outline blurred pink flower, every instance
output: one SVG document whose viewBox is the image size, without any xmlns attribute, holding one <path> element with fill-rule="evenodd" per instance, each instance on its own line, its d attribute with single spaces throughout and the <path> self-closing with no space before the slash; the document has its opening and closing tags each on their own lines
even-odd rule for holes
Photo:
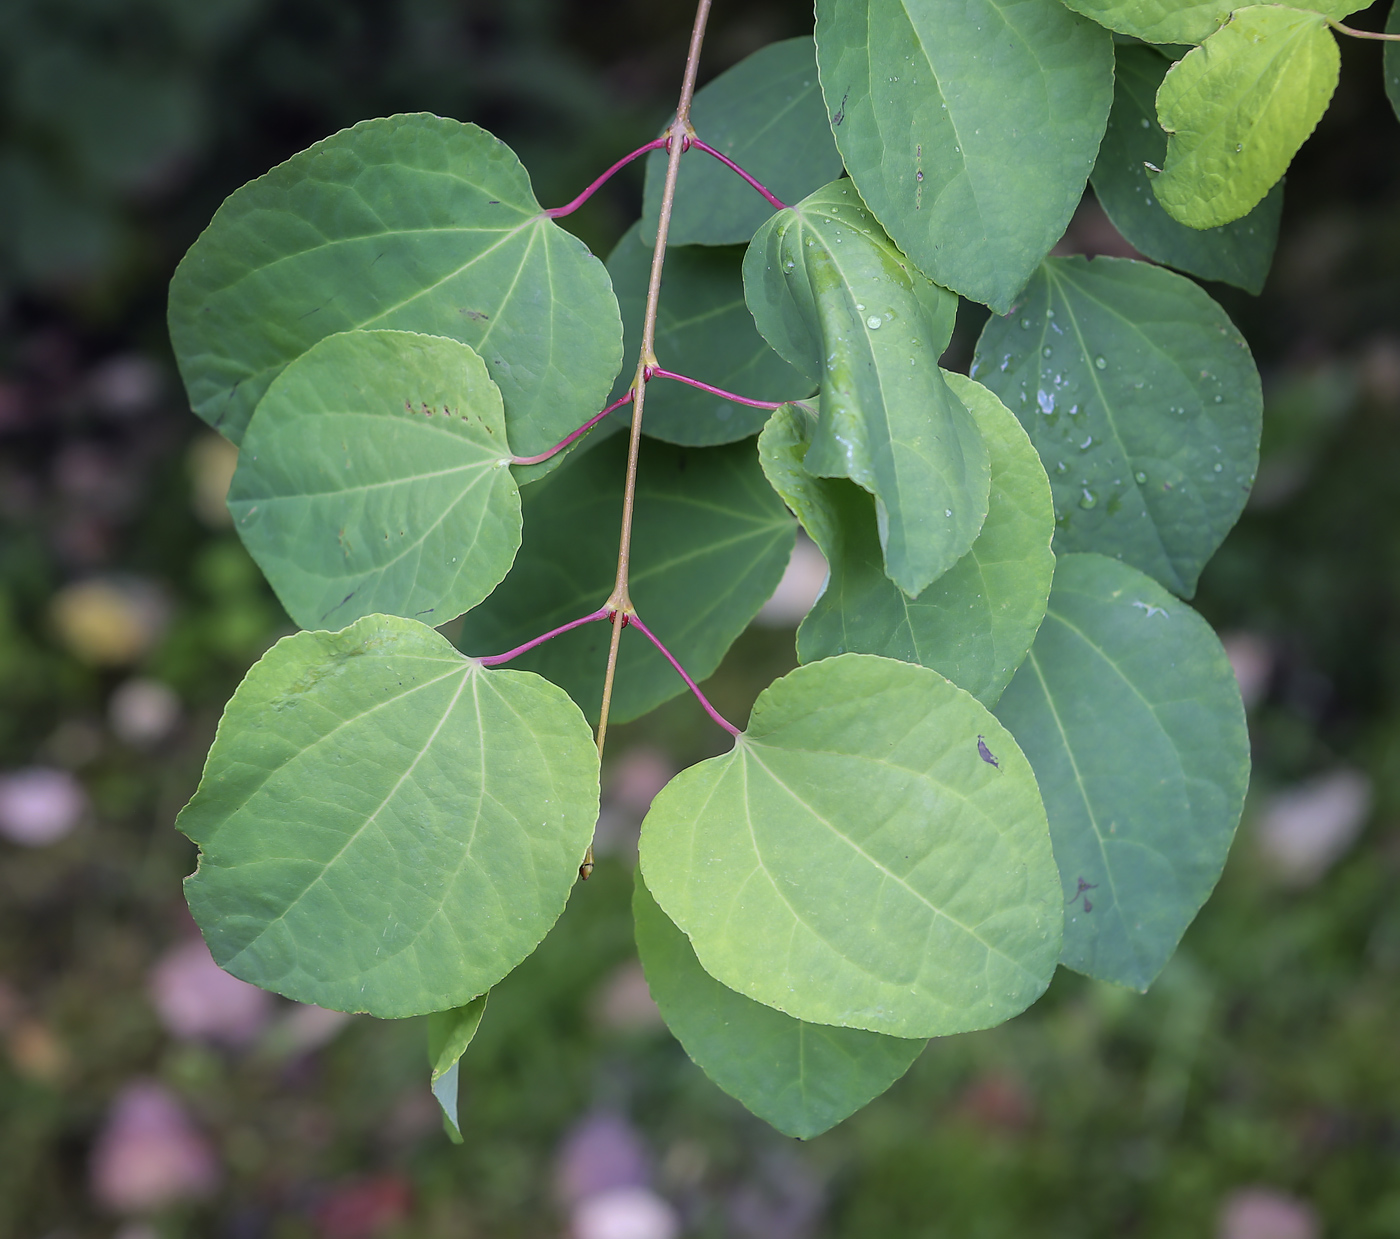
<svg viewBox="0 0 1400 1239">
<path fill-rule="evenodd" d="M 647 1187 L 624 1187 L 589 1196 L 572 1211 L 570 1234 L 572 1239 L 676 1239 L 680 1231 L 679 1221 L 673 1207 Z"/>
<path fill-rule="evenodd" d="M 586 1116 L 574 1125 L 566 1135 L 557 1155 L 555 1174 L 557 1195 L 566 1206 L 575 1206 L 586 1198 L 616 1189 L 646 1186 L 650 1179 L 649 1159 L 639 1136 L 625 1118 L 615 1112 L 599 1111 Z"/>
<path fill-rule="evenodd" d="M 152 968 L 147 988 L 162 1024 L 171 1035 L 182 1040 L 205 1040 L 234 1047 L 246 1046 L 258 1037 L 272 1015 L 272 995 L 223 971 L 217 966 L 202 938 L 193 938 L 168 950 Z"/>
<path fill-rule="evenodd" d="M 149 1213 L 178 1201 L 206 1197 L 216 1189 L 221 1174 L 212 1148 L 192 1123 L 179 1101 L 160 1084 L 138 1081 L 127 1086 L 114 1101 L 93 1150 L 90 1171 L 91 1190 L 98 1204 L 117 1213 Z"/>
<path fill-rule="evenodd" d="M 54 843 L 68 835 L 76 826 L 87 806 L 86 794 L 77 779 L 68 771 L 33 766 L 0 777 L 0 834 L 14 843 L 30 847 L 39 847 Z"/>
<path fill-rule="evenodd" d="M 1264 1187 L 1240 1188 L 1230 1194 L 1222 1206 L 1217 1225 L 1217 1239 L 1319 1239 L 1322 1230 L 1316 1212 L 1307 1203 L 1277 1190 Z"/>
</svg>

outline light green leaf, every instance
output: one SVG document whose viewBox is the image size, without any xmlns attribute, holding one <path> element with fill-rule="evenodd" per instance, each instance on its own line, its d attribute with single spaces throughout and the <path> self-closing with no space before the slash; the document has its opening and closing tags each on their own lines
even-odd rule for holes
<svg viewBox="0 0 1400 1239">
<path fill-rule="evenodd" d="M 462 1143 L 458 1112 L 459 1062 L 477 1032 L 487 1003 L 488 994 L 482 994 L 464 1006 L 428 1015 L 428 1049 L 431 1089 L 443 1112 L 444 1128 L 453 1143 Z"/>
<path fill-rule="evenodd" d="M 1227 0 L 1088 0 L 1064 0 L 1068 7 L 1091 18 L 1110 29 L 1156 44 L 1200 44 L 1213 34 L 1239 5 Z M 1339 19 L 1366 6 L 1353 0 L 1320 0 L 1313 4 L 1298 6 Z"/>
<path fill-rule="evenodd" d="M 479 603 L 505 577 L 521 540 L 520 494 L 511 473 L 500 394 L 477 353 L 454 340 L 394 331 L 356 332 L 334 335 L 313 346 L 277 376 L 249 424 L 228 499 L 236 529 L 293 620 L 304 629 L 337 628 L 368 614 L 387 613 L 442 624 Z"/>
<path fill-rule="evenodd" d="M 1050 480 L 1056 508 L 1056 551 L 1099 551 L 1131 563 L 1183 597 L 1193 594 L 1200 571 L 1240 515 L 1256 472 L 1263 400 L 1259 378 L 1244 340 L 1220 307 L 1192 281 L 1148 264 L 1115 259 L 1070 257 L 1046 260 L 1012 316 L 989 321 L 978 344 L 972 371 L 1015 412 L 1037 448 Z"/>
<path fill-rule="evenodd" d="M 839 181 L 774 217 L 755 237 L 744 260 L 745 295 L 762 334 L 782 356 L 820 384 L 820 420 L 803 467 L 816 476 L 849 477 L 877 498 L 886 572 L 903 591 L 914 597 L 966 553 L 986 517 L 989 480 L 988 454 L 970 414 L 948 387 L 936 362 L 950 335 L 955 299 L 921 275 L 893 245 L 859 199 L 849 181 Z"/>
<path fill-rule="evenodd" d="M 758 333 L 744 299 L 742 276 L 743 249 L 693 246 L 667 249 L 656 327 L 655 351 L 661 367 L 757 400 L 797 399 L 811 394 L 815 385 L 775 353 Z M 703 446 L 733 442 L 758 433 L 770 411 L 743 406 L 672 380 L 657 379 L 649 383 L 644 406 L 644 433 L 676 445 Z M 607 261 L 623 315 L 625 356 L 638 356 L 653 250 L 641 243 L 636 225 L 625 234 Z M 611 399 L 622 397 L 634 378 L 627 371 L 616 382 Z"/>
<path fill-rule="evenodd" d="M 1071 555 L 1060 558 L 1047 614 L 1032 651 L 998 704 L 997 715 L 1010 728 L 1033 765 L 1045 803 L 1064 892 L 1066 922 L 1062 963 L 1095 977 L 1144 991 L 1168 960 L 1181 936 L 1218 881 L 1242 808 L 1249 775 L 1249 742 L 1238 686 L 1220 642 L 1200 616 L 1134 569 L 1099 555 Z"/>
<path fill-rule="evenodd" d="M 1262 4 L 1237 10 L 1223 27 L 1169 70 L 1156 97 L 1160 125 L 1169 134 L 1166 159 L 1151 188 L 1171 216 L 1192 228 L 1203 229 L 1225 225 L 1249 213 L 1281 177 L 1326 110 L 1338 81 L 1340 58 L 1336 42 L 1323 16 L 1314 12 Z"/>
<path fill-rule="evenodd" d="M 423 113 L 366 121 L 317 143 L 231 195 L 183 260 L 172 283 L 169 315 L 172 340 L 195 412 L 237 443 L 259 399 L 280 370 L 325 336 L 361 327 L 399 329 L 455 338 L 479 352 L 503 394 L 511 444 L 522 457 L 545 451 L 601 408 L 621 362 L 621 321 L 605 270 L 582 243 L 542 214 L 525 171 L 508 147 L 476 126 Z"/>
<path fill-rule="evenodd" d="M 764 479 L 751 441 L 717 448 L 682 449 L 644 439 L 639 464 L 630 576 L 630 595 L 642 619 L 698 682 L 709 676 L 779 583 L 795 542 L 795 523 Z M 477 656 L 504 652 L 603 606 L 614 582 L 627 444 L 620 436 L 577 458 L 564 470 L 524 492 L 524 541 L 513 570 L 486 603 L 466 615 L 457 643 Z M 566 689 L 589 717 L 596 719 L 610 635 L 608 622 L 595 622 L 555 638 L 514 664 L 538 671 Z M 630 629 L 622 634 L 611 713 L 614 722 L 636 718 L 685 690 L 683 682 L 642 634 Z"/>
<path fill-rule="evenodd" d="M 792 408 L 778 411 L 760 438 L 760 456 L 770 481 L 797 515 L 830 564 L 830 580 L 798 631 L 798 655 L 802 663 L 849 651 L 877 654 L 929 666 L 989 706 L 994 703 L 1030 647 L 1044 612 L 1055 564 L 1050 545 L 1054 527 L 1050 488 L 1037 454 L 1017 420 L 990 391 L 964 376 L 948 373 L 948 384 L 974 414 L 991 458 L 989 514 L 972 548 L 952 569 L 911 601 L 883 575 L 874 508 L 870 498 L 846 481 L 813 478 L 802 467 L 811 429 L 809 420 Z"/>
<path fill-rule="evenodd" d="M 1392 41 L 1385 44 L 1383 56 L 1385 90 L 1395 114 L 1400 118 L 1400 43 Z M 1400 3 L 1393 4 L 1386 27 L 1387 33 L 1400 35 Z"/>
<path fill-rule="evenodd" d="M 807 1140 L 826 1131 L 872 1100 L 903 1075 L 925 1045 L 925 1041 L 890 1037 L 862 1030 L 803 1022 L 741 995 L 711 978 L 701 967 L 686 937 L 659 908 L 638 873 L 633 898 L 637 944 L 649 988 L 667 1024 L 690 1056 L 720 1088 L 785 1135 Z"/>
<path fill-rule="evenodd" d="M 860 195 L 903 252 L 937 282 L 1004 313 L 1039 262 L 1064 232 L 1092 168 L 1112 100 L 1113 64 L 1111 35 L 1053 0 L 969 0 L 953 9 L 938 0 L 818 0 L 816 34 L 822 85 L 838 146 Z"/>
<path fill-rule="evenodd" d="M 841 174 L 842 160 L 836 149 L 819 86 L 813 40 L 805 36 L 768 44 L 702 87 L 695 97 L 690 118 L 699 138 L 737 163 L 768 188 L 780 201 L 795 202 Z M 668 240 L 676 246 L 743 244 L 772 213 L 772 207 L 748 184 L 706 152 L 691 149 L 682 158 Z M 648 156 L 641 233 L 648 248 L 654 241 L 668 154 L 663 148 Z"/>
<path fill-rule="evenodd" d="M 483 669 L 422 623 L 372 615 L 338 633 L 304 632 L 282 639 L 250 671 L 225 710 L 200 786 L 176 823 L 200 848 L 199 866 L 185 884 L 189 903 L 218 964 L 238 977 L 303 1002 L 392 1019 L 460 1006 L 488 990 L 535 948 L 563 908 L 597 818 L 598 755 L 585 720 L 561 690 L 528 672 Z"/>
<path fill-rule="evenodd" d="M 1117 66 L 1114 107 L 1091 179 L 1096 196 L 1118 231 L 1144 256 L 1202 278 L 1230 283 L 1258 295 L 1267 276 L 1277 239 L 1282 203 L 1282 185 L 1277 185 L 1251 213 L 1230 224 L 1202 231 L 1186 227 L 1167 214 L 1153 193 L 1146 165 L 1163 166 L 1168 139 L 1156 120 L 1155 97 L 1170 64 L 1152 48 L 1126 45 L 1115 48 Z"/>
<path fill-rule="evenodd" d="M 975 699 L 927 668 L 868 655 L 848 654 L 797 668 L 764 691 L 733 751 L 685 770 L 655 799 L 641 830 L 640 861 L 647 886 L 668 916 L 687 935 L 704 970 L 732 990 L 805 1021 L 921 1039 L 996 1025 L 1025 1008 L 1046 988 L 1059 953 L 1063 914 L 1044 813 L 1031 769 L 1012 738 Z"/>
</svg>

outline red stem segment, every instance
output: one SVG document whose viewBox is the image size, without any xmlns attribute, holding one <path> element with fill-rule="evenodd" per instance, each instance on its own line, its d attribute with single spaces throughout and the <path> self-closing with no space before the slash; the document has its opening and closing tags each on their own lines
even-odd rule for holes
<svg viewBox="0 0 1400 1239">
<path fill-rule="evenodd" d="M 711 718 L 721 727 L 735 737 L 741 736 L 741 731 L 723 718 L 707 699 L 696 684 L 673 655 L 646 626 L 637 614 L 633 613 L 628 617 L 630 624 L 638 629 L 651 641 L 677 672 Z"/>
<path fill-rule="evenodd" d="M 572 201 L 563 206 L 548 209 L 543 212 L 547 217 L 554 219 L 570 214 L 580 207 L 605 183 L 622 168 L 640 156 L 653 150 L 666 147 L 671 139 L 669 134 L 645 145 L 625 156 L 609 168 Z"/>
<path fill-rule="evenodd" d="M 501 665 L 565 632 L 589 623 L 609 618 L 613 614 L 606 606 L 593 613 L 566 623 L 520 646 L 501 654 L 476 659 L 482 666 L 490 668 Z"/>
<path fill-rule="evenodd" d="M 626 394 L 608 406 L 557 444 L 544 452 L 537 455 L 526 457 L 512 457 L 510 463 L 514 465 L 531 465 L 541 463 L 563 450 L 623 404 L 633 400 L 633 393 L 629 390 Z"/>
<path fill-rule="evenodd" d="M 649 367 L 647 378 L 661 377 L 684 383 L 718 396 L 726 400 L 751 407 L 769 409 L 778 409 L 789 401 L 764 401 L 743 397 L 695 379 L 657 367 Z"/>
<path fill-rule="evenodd" d="M 786 205 L 749 173 L 720 152 L 697 138 L 691 138 L 690 146 L 704 151 L 720 161 L 738 175 L 760 194 L 764 197 L 767 202 L 777 210 L 786 209 Z"/>
</svg>

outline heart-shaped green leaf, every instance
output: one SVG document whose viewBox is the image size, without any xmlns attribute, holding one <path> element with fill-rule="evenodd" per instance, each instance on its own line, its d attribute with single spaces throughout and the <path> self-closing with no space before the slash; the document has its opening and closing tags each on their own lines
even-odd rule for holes
<svg viewBox="0 0 1400 1239">
<path fill-rule="evenodd" d="M 176 823 L 200 848 L 200 865 L 185 885 L 189 903 L 217 962 L 238 977 L 303 1002 L 394 1019 L 459 1006 L 484 993 L 534 949 L 563 908 L 597 818 L 598 753 L 583 717 L 562 691 L 535 675 L 509 670 L 486 671 L 422 623 L 373 615 L 338 633 L 304 632 L 282 639 L 252 668 L 225 710 L 200 786 Z"/>
<path fill-rule="evenodd" d="M 1114 259 L 1069 257 L 1046 260 L 1013 315 L 989 321 L 978 344 L 972 372 L 1015 412 L 1035 444 L 1049 477 L 1056 506 L 1056 551 L 1099 551 L 1131 563 L 1183 597 L 1192 595 L 1201 569 L 1239 517 L 1255 476 L 1263 395 L 1246 343 L 1220 307 L 1191 280 L 1147 264 Z"/>
<path fill-rule="evenodd" d="M 1272 5 L 1258 5 L 1236 10 L 1224 26 L 1170 69 L 1157 93 L 1157 117 L 1169 136 L 1165 163 L 1151 184 L 1157 199 L 1176 220 L 1202 230 L 1231 223 L 1251 211 L 1278 181 L 1327 108 L 1339 78 L 1340 54 L 1325 17 L 1315 12 Z"/>
<path fill-rule="evenodd" d="M 631 598 L 644 621 L 697 681 L 707 677 L 778 585 L 795 542 L 795 523 L 765 480 L 751 442 L 701 449 L 682 449 L 644 439 L 639 463 L 630 573 Z M 457 643 L 475 655 L 500 653 L 603 606 L 614 583 L 627 445 L 620 437 L 577 457 L 567 468 L 524 492 L 524 541 L 511 574 L 485 603 L 466 615 Z M 597 715 L 610 635 L 607 623 L 598 622 L 567 632 L 521 658 L 517 665 L 535 670 L 565 688 L 590 718 Z M 638 717 L 686 689 L 674 670 L 639 632 L 629 630 L 623 633 L 610 715 L 616 722 Z"/>
<path fill-rule="evenodd" d="M 1168 215 L 1154 195 L 1146 165 L 1163 166 L 1168 140 L 1157 121 L 1155 99 L 1170 63 L 1152 48 L 1124 44 L 1117 47 L 1114 107 L 1091 179 L 1096 196 L 1118 231 L 1144 256 L 1205 279 L 1225 281 L 1258 295 L 1267 277 L 1277 239 L 1282 203 L 1282 185 L 1276 185 L 1256 208 L 1231 224 L 1202 231 L 1187 227 Z"/>
<path fill-rule="evenodd" d="M 1113 30 L 1156 44 L 1200 44 L 1213 34 L 1238 6 L 1230 0 L 1063 0 L 1069 7 Z M 1366 6 L 1353 0 L 1318 0 L 1317 3 L 1296 6 L 1339 19 Z"/>
<path fill-rule="evenodd" d="M 989 480 L 988 453 L 971 415 L 948 387 L 936 362 L 951 333 L 955 298 L 920 274 L 893 245 L 846 180 L 821 189 L 796 206 L 779 213 L 757 233 L 744 260 L 745 295 L 760 330 L 778 353 L 820 384 L 820 419 L 803 467 L 814 476 L 850 478 L 877 498 L 886 573 L 912 598 L 966 554 L 986 515 Z"/>
<path fill-rule="evenodd" d="M 801 1020 L 918 1039 L 991 1026 L 1023 1010 L 1045 989 L 1059 956 L 1062 918 L 1058 879 L 1034 774 L 1009 734 L 975 699 L 925 667 L 867 655 L 849 654 L 800 667 L 764 690 L 733 750 L 682 772 L 655 799 L 641 830 L 640 861 L 646 884 L 669 917 L 688 936 L 704 971 L 731 989 Z"/>
<path fill-rule="evenodd" d="M 365 615 L 385 612 L 440 625 L 479 603 L 505 577 L 520 543 L 520 497 L 511 471 L 500 394 L 477 353 L 455 340 L 393 331 L 355 331 L 332 336 L 313 346 L 274 379 L 248 427 L 228 501 L 235 527 L 294 621 L 304 629 L 338 628 Z"/>
<path fill-rule="evenodd" d="M 1037 454 L 1015 417 L 990 391 L 964 376 L 949 373 L 945 378 L 973 414 L 990 454 L 991 477 L 988 516 L 969 553 L 914 600 L 907 597 L 883 574 L 875 511 L 869 496 L 844 480 L 813 478 L 802 466 L 811 433 L 810 419 L 792 408 L 778 411 L 760 438 L 760 452 L 766 475 L 826 556 L 831 569 L 827 585 L 798 631 L 798 656 L 803 663 L 847 651 L 877 654 L 931 667 L 988 706 L 994 703 L 1029 649 L 1044 612 L 1055 564 L 1050 546 L 1054 528 L 1050 488 Z"/>
<path fill-rule="evenodd" d="M 522 457 L 550 448 L 601 408 L 621 362 L 621 322 L 606 272 L 581 242 L 543 215 L 524 170 L 506 145 L 476 126 L 422 113 L 366 121 L 317 143 L 231 195 L 177 269 L 170 295 L 170 334 L 195 412 L 237 443 L 258 401 L 280 370 L 325 336 L 362 327 L 399 329 L 458 339 L 479 352 L 503 395 L 511 443 Z"/>
<path fill-rule="evenodd" d="M 757 331 L 745 302 L 742 275 L 743 250 L 737 247 L 668 247 L 653 350 L 663 368 L 754 399 L 773 401 L 810 396 L 815 385 L 775 353 Z M 770 410 L 747 407 L 670 379 L 657 379 L 649 383 L 645 399 L 643 429 L 649 436 L 680 445 L 706 446 L 737 441 L 760 431 Z M 607 261 L 623 315 L 626 356 L 638 354 L 653 250 L 642 244 L 636 225 L 625 234 Z M 634 379 L 631 372 L 619 375 L 611 398 L 621 398 Z"/>
<path fill-rule="evenodd" d="M 1060 238 L 1082 194 L 1109 113 L 1113 88 L 1112 43 L 1107 32 L 1052 0 L 969 0 L 953 9 L 938 0 L 818 0 L 816 34 L 822 85 L 838 146 L 861 197 L 904 253 L 937 282 L 1003 313 L 1052 245 Z"/>
<path fill-rule="evenodd" d="M 842 161 L 834 143 L 817 76 L 813 40 L 805 36 L 769 44 L 733 66 L 695 94 L 690 118 L 698 137 L 740 165 L 782 201 L 795 202 L 841 174 Z M 774 210 L 752 187 L 706 152 L 692 149 L 682 157 L 668 239 L 673 246 L 745 244 Z M 649 249 L 654 241 L 667 160 L 664 148 L 648 156 L 640 235 Z"/>
<path fill-rule="evenodd" d="M 890 1037 L 858 1029 L 808 1023 L 751 1000 L 712 979 L 701 967 L 687 939 L 658 906 L 638 874 L 633 899 L 637 944 L 649 988 L 667 1024 L 690 1056 L 720 1088 L 785 1135 L 804 1140 L 823 1133 L 880 1094 L 905 1073 L 926 1042 Z"/>
<path fill-rule="evenodd" d="M 1047 811 L 1067 909 L 1062 963 L 1092 976 L 1142 990 L 1157 976 L 1218 879 L 1241 812 L 1249 775 L 1249 742 L 1238 686 L 1223 650 L 1212 630 L 1193 610 L 1131 567 L 1098 555 L 1068 555 L 1058 563 L 1047 615 L 1030 654 L 999 702 L 996 715 L 1010 728 L 1033 765 Z"/>
</svg>

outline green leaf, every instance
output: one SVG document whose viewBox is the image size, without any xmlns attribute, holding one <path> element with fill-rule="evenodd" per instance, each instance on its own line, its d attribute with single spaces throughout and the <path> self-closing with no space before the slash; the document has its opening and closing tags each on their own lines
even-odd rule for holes
<svg viewBox="0 0 1400 1239">
<path fill-rule="evenodd" d="M 1385 90 L 1396 116 L 1400 119 L 1400 43 L 1390 41 L 1385 44 L 1383 58 Z M 1400 3 L 1396 3 L 1392 7 L 1385 31 L 1391 34 L 1400 34 Z"/>
<path fill-rule="evenodd" d="M 1200 44 L 1213 34 L 1238 6 L 1230 0 L 1074 0 L 1064 0 L 1068 7 L 1091 18 L 1110 29 L 1156 44 Z M 1321 0 L 1314 4 L 1299 6 L 1338 19 L 1367 6 L 1354 0 Z"/>
<path fill-rule="evenodd" d="M 795 542 L 795 523 L 764 479 L 752 443 L 687 450 L 644 439 L 639 464 L 630 576 L 630 595 L 642 619 L 698 682 L 709 676 L 779 583 Z M 627 444 L 620 436 L 577 458 L 566 469 L 524 492 L 524 541 L 512 572 L 486 603 L 466 615 L 457 643 L 478 656 L 510 650 L 557 626 L 602 607 L 614 583 Z M 609 624 L 597 621 L 555 638 L 518 661 L 565 688 L 590 718 L 596 718 L 610 637 Z M 638 717 L 686 689 L 682 681 L 644 636 L 631 629 L 622 635 L 611 713 L 614 722 Z"/>
<path fill-rule="evenodd" d="M 989 479 L 988 455 L 971 415 L 947 386 L 936 363 L 951 334 L 955 298 L 920 274 L 891 243 L 847 181 L 839 181 L 774 217 L 755 237 L 744 260 L 745 294 L 762 334 L 784 358 L 821 384 L 820 421 L 805 461 L 805 470 L 817 476 L 850 478 L 877 498 L 886 573 L 912 597 L 965 555 L 986 516 Z"/>
<path fill-rule="evenodd" d="M 462 1143 L 458 1113 L 459 1062 L 477 1032 L 486 1006 L 488 994 L 482 994 L 464 1006 L 428 1015 L 428 1032 L 431 1091 L 442 1109 L 445 1130 L 454 1143 Z"/>
<path fill-rule="evenodd" d="M 1115 48 L 1117 67 L 1114 106 L 1091 180 L 1096 196 L 1118 231 L 1144 256 L 1200 277 L 1232 284 L 1258 295 L 1267 277 L 1277 239 L 1282 203 L 1282 185 L 1276 186 L 1247 216 L 1222 227 L 1199 231 L 1178 222 L 1165 212 L 1152 190 L 1146 165 L 1163 166 L 1168 142 L 1156 119 L 1155 97 L 1170 64 L 1152 48 L 1126 45 Z"/>
<path fill-rule="evenodd" d="M 172 342 L 196 413 L 238 443 L 258 401 L 281 369 L 327 335 L 358 328 L 391 328 L 449 337 L 474 347 L 502 392 L 511 444 L 522 457 L 545 451 L 601 408 L 621 362 L 621 321 L 605 270 L 579 241 L 542 214 L 525 171 L 508 147 L 476 126 L 423 113 L 366 121 L 317 143 L 231 195 L 183 260 L 172 283 L 169 315 Z"/>
<path fill-rule="evenodd" d="M 560 915 L 597 819 L 598 755 L 585 720 L 560 689 L 527 672 L 483 669 L 430 629 L 412 620 L 372 615 L 337 633 L 305 632 L 280 640 L 250 671 L 224 712 L 199 788 L 176 823 L 200 848 L 199 866 L 185 884 L 189 903 L 218 964 L 238 977 L 302 1002 L 394 1019 L 463 1005 L 488 990 L 529 954 Z"/>
<path fill-rule="evenodd" d="M 1109 113 L 1113 89 L 1112 41 L 1108 33 L 1053 0 L 968 0 L 954 10 L 936 0 L 818 0 L 816 34 L 823 90 L 844 164 L 862 198 L 904 253 L 937 282 L 1004 313 L 1033 270 L 1062 234 L 1080 199 Z"/>
<path fill-rule="evenodd" d="M 1220 643 L 1204 620 L 1135 569 L 1098 555 L 1071 555 L 1060 558 L 1047 614 L 1032 651 L 998 704 L 997 715 L 1010 728 L 1033 765 L 1045 803 L 1067 907 L 1062 963 L 1092 976 L 1142 990 L 1156 977 L 1219 878 L 1242 808 L 1249 775 L 1249 742 L 1238 686 Z"/>
<path fill-rule="evenodd" d="M 1220 30 L 1170 68 L 1157 95 L 1158 117 L 1169 137 L 1165 162 L 1151 184 L 1158 199 L 1175 220 L 1201 230 L 1228 224 L 1250 212 L 1280 178 L 1325 111 L 1338 81 L 1340 59 L 1336 41 L 1319 13 L 1262 4 L 1237 10 Z"/>
<path fill-rule="evenodd" d="M 813 39 L 798 37 L 766 45 L 711 81 L 694 98 L 690 119 L 698 137 L 740 165 L 783 202 L 795 202 L 841 174 L 842 161 L 834 143 L 818 80 Z M 750 185 L 707 153 L 692 149 L 681 160 L 668 240 L 673 246 L 745 244 L 773 209 Z M 668 154 L 663 148 L 648 156 L 641 233 L 648 249 L 654 241 Z"/>
<path fill-rule="evenodd" d="M 994 703 L 1030 647 L 1044 611 L 1055 565 L 1050 545 L 1054 527 L 1050 488 L 1037 454 L 1017 420 L 989 390 L 963 376 L 948 373 L 948 384 L 974 414 L 991 458 L 989 513 L 972 548 L 952 569 L 911 601 L 883 575 L 874 507 L 869 497 L 846 481 L 813 478 L 802 468 L 811 430 L 810 421 L 791 408 L 778 411 L 759 440 L 765 473 L 827 557 L 830 580 L 798 631 L 798 655 L 802 663 L 845 652 L 872 653 L 930 666 L 988 706 Z"/>
<path fill-rule="evenodd" d="M 1050 480 L 1056 508 L 1056 551 L 1100 551 L 1131 563 L 1183 597 L 1193 594 L 1200 571 L 1240 515 L 1256 473 L 1263 401 L 1259 378 L 1244 340 L 1218 305 L 1192 281 L 1148 264 L 1116 259 L 1071 257 L 1047 259 L 1012 316 L 989 320 L 978 344 L 972 371 L 1014 410 L 1038 451 Z"/>
<path fill-rule="evenodd" d="M 785 1135 L 805 1140 L 827 1131 L 880 1094 L 905 1073 L 926 1041 L 891 1037 L 862 1030 L 803 1022 L 741 995 L 714 980 L 701 967 L 686 937 L 659 908 L 638 873 L 633 898 L 637 944 L 650 991 L 667 1023 L 688 1054 L 720 1088 Z"/>
<path fill-rule="evenodd" d="M 785 400 L 809 396 L 815 384 L 777 355 L 758 333 L 744 300 L 741 248 L 693 246 L 667 249 L 654 349 L 662 367 L 757 400 Z M 758 433 L 770 411 L 742 406 L 672 380 L 657 379 L 649 383 L 645 399 L 643 428 L 646 434 L 677 445 L 704 446 L 733 442 Z M 623 314 L 625 356 L 638 355 L 653 250 L 642 244 L 636 225 L 625 234 L 609 258 L 608 266 Z M 631 372 L 619 375 L 611 399 L 620 398 L 634 379 Z"/>
<path fill-rule="evenodd" d="M 683 771 L 655 799 L 641 830 L 640 861 L 646 884 L 663 910 L 689 938 L 704 971 L 731 989 L 802 1020 L 918 1039 L 989 1027 L 1023 1010 L 1046 988 L 1059 953 L 1063 914 L 1045 818 L 1032 771 L 1008 732 L 973 698 L 927 668 L 868 655 L 848 654 L 798 668 L 766 689 L 732 751 Z"/>
<path fill-rule="evenodd" d="M 520 497 L 511 471 L 500 394 L 477 353 L 454 340 L 392 331 L 353 332 L 332 336 L 313 346 L 275 379 L 249 424 L 228 500 L 239 534 L 293 620 L 304 629 L 336 628 L 369 614 L 388 613 L 440 624 L 475 606 L 505 577 L 520 543 Z"/>
</svg>

